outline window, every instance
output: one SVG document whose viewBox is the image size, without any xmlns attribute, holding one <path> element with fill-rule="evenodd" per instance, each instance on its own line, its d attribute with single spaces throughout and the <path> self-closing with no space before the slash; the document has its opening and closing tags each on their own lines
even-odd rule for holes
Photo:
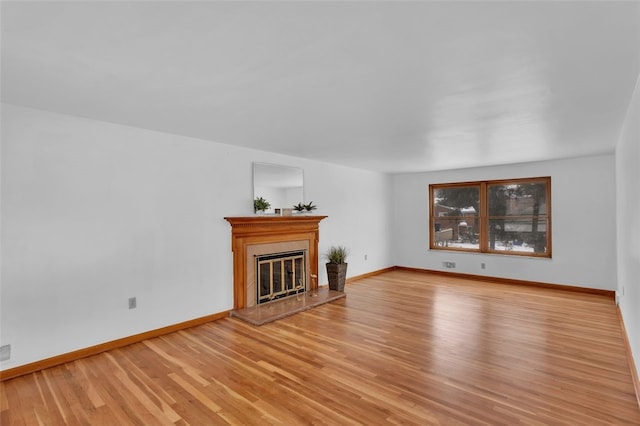
<svg viewBox="0 0 640 426">
<path fill-rule="evenodd" d="M 550 177 L 443 184 L 429 185 L 430 204 L 430 249 L 449 250 L 545 257 L 551 257 Z"/>
</svg>

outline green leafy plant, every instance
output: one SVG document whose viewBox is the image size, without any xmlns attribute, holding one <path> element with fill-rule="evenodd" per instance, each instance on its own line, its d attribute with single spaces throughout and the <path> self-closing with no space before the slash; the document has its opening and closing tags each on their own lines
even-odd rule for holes
<svg viewBox="0 0 640 426">
<path fill-rule="evenodd" d="M 349 251 L 346 247 L 342 246 L 331 246 L 324 255 L 328 263 L 337 264 L 342 264 L 346 263 L 346 261 Z"/>
<path fill-rule="evenodd" d="M 296 205 L 293 206 L 293 209 L 299 212 L 301 212 L 305 210 L 305 204 L 304 204 L 301 202 Z"/>
<path fill-rule="evenodd" d="M 307 204 L 304 205 L 304 209 L 308 212 L 310 212 L 318 208 L 316 207 L 318 206 L 313 205 L 313 203 L 312 201 Z"/>
<path fill-rule="evenodd" d="M 254 199 L 254 212 L 256 213 L 259 211 L 264 211 L 270 208 L 271 204 L 266 200 L 262 197 L 259 197 Z"/>
</svg>

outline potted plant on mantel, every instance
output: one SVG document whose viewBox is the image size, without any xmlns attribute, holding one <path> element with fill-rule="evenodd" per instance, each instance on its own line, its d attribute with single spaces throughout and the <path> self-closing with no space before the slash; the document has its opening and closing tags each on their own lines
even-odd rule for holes
<svg viewBox="0 0 640 426">
<path fill-rule="evenodd" d="M 307 204 L 302 204 L 304 203 L 300 202 L 296 205 L 293 206 L 293 209 L 299 213 L 304 213 L 309 214 L 313 212 L 313 210 L 317 210 L 317 206 L 313 204 L 313 200 Z"/>
<path fill-rule="evenodd" d="M 254 213 L 260 214 L 264 214 L 265 211 L 271 207 L 270 203 L 262 197 L 259 197 L 254 199 Z"/>
<path fill-rule="evenodd" d="M 327 259 L 326 267 L 329 286 L 330 290 L 334 290 L 343 292 L 346 280 L 347 265 L 346 260 L 349 252 L 347 248 L 343 246 L 331 246 L 325 254 L 325 258 Z"/>
</svg>

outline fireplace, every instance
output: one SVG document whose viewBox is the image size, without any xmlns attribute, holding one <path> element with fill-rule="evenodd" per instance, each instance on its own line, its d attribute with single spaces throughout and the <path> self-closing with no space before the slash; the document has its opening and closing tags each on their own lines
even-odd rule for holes
<svg viewBox="0 0 640 426">
<path fill-rule="evenodd" d="M 276 297 L 269 296 L 267 301 L 267 293 L 262 295 L 263 300 L 261 301 L 259 295 L 261 292 L 259 284 L 271 285 L 269 282 L 263 284 L 263 278 L 260 274 L 260 270 L 258 266 L 258 259 L 262 259 L 263 268 L 267 268 L 269 262 L 275 262 L 274 266 L 278 268 L 278 258 L 284 258 L 289 257 L 288 254 L 301 253 L 303 268 L 297 271 L 295 284 L 299 284 L 301 278 L 305 284 L 304 290 L 296 293 L 301 293 L 308 289 L 306 284 L 311 282 L 311 273 L 309 265 L 309 257 L 310 245 L 308 240 L 297 240 L 293 241 L 271 242 L 259 242 L 256 244 L 246 244 L 244 250 L 246 257 L 246 261 L 244 269 L 244 283 L 242 286 L 246 289 L 245 294 L 245 303 L 243 307 L 250 307 L 295 294 L 293 291 L 288 292 L 292 294 L 280 294 Z M 275 283 L 275 293 L 280 293 L 284 290 L 278 287 L 279 283 Z"/>
<path fill-rule="evenodd" d="M 304 293 L 306 289 L 306 251 L 289 252 L 261 255 L 256 257 L 255 265 L 256 285 L 256 303 L 259 304 L 270 302 L 288 296 Z"/>
<path fill-rule="evenodd" d="M 225 217 L 232 227 L 234 309 L 238 310 L 258 305 L 291 295 L 298 294 L 311 290 L 317 290 L 317 280 L 311 278 L 318 276 L 318 256 L 319 222 L 327 216 L 301 216 L 271 216 Z M 274 281 L 271 276 L 265 284 L 261 272 L 261 267 L 273 272 L 273 268 L 281 267 L 279 279 Z M 289 262 L 290 272 L 282 272 L 286 266 L 284 262 Z M 287 258 L 287 261 L 277 261 L 278 257 Z"/>
</svg>

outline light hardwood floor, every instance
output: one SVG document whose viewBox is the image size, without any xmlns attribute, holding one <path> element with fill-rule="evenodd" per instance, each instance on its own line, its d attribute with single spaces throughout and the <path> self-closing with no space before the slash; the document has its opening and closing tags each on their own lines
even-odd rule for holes
<svg viewBox="0 0 640 426">
<path fill-rule="evenodd" d="M 520 286 L 491 283 L 399 270 L 349 283 L 346 298 L 257 328 L 236 318 L 227 318 L 0 383 L 0 424 L 52 425 L 67 424 L 107 425 L 326 424 L 416 424 L 555 425 L 640 424 L 640 410 L 637 405 L 615 305 L 611 299 L 602 296 Z"/>
</svg>

